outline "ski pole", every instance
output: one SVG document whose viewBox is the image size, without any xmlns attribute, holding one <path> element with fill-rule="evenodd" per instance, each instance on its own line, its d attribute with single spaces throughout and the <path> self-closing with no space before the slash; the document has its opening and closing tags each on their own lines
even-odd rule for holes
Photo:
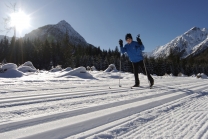
<svg viewBox="0 0 208 139">
<path fill-rule="evenodd" d="M 120 55 L 120 61 L 119 74 L 119 87 L 121 87 L 120 81 L 121 75 L 121 53 Z"/>
<path fill-rule="evenodd" d="M 143 62 L 146 74 L 148 82 L 149 86 L 150 84 L 148 77 L 147 71 L 144 58 L 143 57 Z"/>
</svg>

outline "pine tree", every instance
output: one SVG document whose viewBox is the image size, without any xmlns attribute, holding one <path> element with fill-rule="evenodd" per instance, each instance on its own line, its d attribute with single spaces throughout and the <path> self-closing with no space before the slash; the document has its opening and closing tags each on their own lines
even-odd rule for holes
<svg viewBox="0 0 208 139">
<path fill-rule="evenodd" d="M 103 70 L 107 69 L 109 65 L 108 59 L 106 58 L 105 58 L 102 69 Z"/>
</svg>

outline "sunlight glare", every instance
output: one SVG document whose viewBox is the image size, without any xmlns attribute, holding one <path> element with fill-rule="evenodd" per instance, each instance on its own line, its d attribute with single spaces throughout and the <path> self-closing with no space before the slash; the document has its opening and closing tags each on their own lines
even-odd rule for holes
<svg viewBox="0 0 208 139">
<path fill-rule="evenodd" d="M 28 28 L 30 25 L 30 17 L 24 13 L 24 12 L 20 10 L 20 11 L 17 12 L 10 15 L 11 19 L 11 25 L 16 27 L 17 31 L 21 31 L 20 32 L 24 29 Z"/>
</svg>

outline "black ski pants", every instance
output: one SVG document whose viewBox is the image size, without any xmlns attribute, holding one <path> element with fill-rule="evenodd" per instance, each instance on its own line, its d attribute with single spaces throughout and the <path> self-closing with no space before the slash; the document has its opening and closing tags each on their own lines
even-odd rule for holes
<svg viewBox="0 0 208 139">
<path fill-rule="evenodd" d="M 139 66 L 145 75 L 146 75 L 145 66 L 143 60 L 135 63 L 132 63 L 134 71 L 135 80 L 135 84 L 137 84 L 138 86 L 139 82 L 138 70 Z M 149 81 L 152 82 L 153 82 L 153 79 L 148 70 L 147 71 L 147 76 Z"/>
</svg>

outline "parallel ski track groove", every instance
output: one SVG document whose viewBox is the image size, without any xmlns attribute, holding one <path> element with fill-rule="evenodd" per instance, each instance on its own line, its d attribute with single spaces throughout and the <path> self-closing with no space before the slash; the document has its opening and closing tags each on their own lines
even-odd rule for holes
<svg viewBox="0 0 208 139">
<path fill-rule="evenodd" d="M 194 121 L 199 120 L 199 125 L 196 130 L 198 131 L 193 138 L 206 138 L 208 135 L 208 131 L 205 130 L 208 129 L 208 123 L 205 121 L 208 121 L 208 117 L 204 114 L 199 113 L 197 114 L 183 115 L 180 111 L 176 111 L 177 116 L 178 120 L 185 123 L 179 127 L 177 125 L 173 126 L 172 124 L 168 124 L 169 122 L 167 118 L 170 116 L 169 113 L 160 117 L 156 117 L 153 121 L 160 121 L 155 123 L 150 121 L 142 127 L 138 127 L 129 132 L 126 133 L 118 137 L 141 138 L 140 133 L 145 132 L 150 125 L 153 130 L 151 130 L 152 136 L 157 136 L 158 134 L 162 134 L 162 132 L 158 132 L 158 129 L 168 129 L 173 128 L 176 132 L 185 131 L 177 138 L 187 137 L 188 130 L 194 128 L 183 121 L 185 119 L 189 120 L 193 119 Z M 1 104 L 0 108 L 16 106 L 17 105 L 23 105 L 37 103 L 54 101 L 74 98 L 81 97 L 86 97 L 99 95 L 103 95 L 111 93 L 119 94 L 125 92 L 129 92 L 131 89 L 131 92 L 137 91 L 137 89 L 132 89 L 124 87 L 120 88 L 119 87 L 110 89 L 111 90 L 105 89 L 107 85 L 101 89 L 96 91 L 91 89 L 84 93 L 78 93 L 84 90 L 72 90 L 77 88 L 75 86 L 66 89 L 71 89 L 72 92 L 64 91 L 60 93 L 54 93 L 50 94 L 48 93 L 37 95 L 26 96 L 16 97 L 12 97 L 0 99 Z M 156 88 L 169 88 L 170 90 L 165 92 L 166 93 L 161 93 L 157 95 L 153 95 L 131 99 L 119 102 L 113 102 L 114 105 L 110 104 L 109 103 L 109 107 L 105 107 L 108 105 L 102 105 L 94 107 L 86 108 L 84 113 L 80 113 L 83 114 L 95 111 L 122 105 L 150 98 L 151 97 L 155 97 L 162 96 L 166 94 L 171 94 L 171 88 L 172 89 L 180 91 L 187 90 L 192 94 L 192 92 L 196 92 L 203 89 L 206 89 L 207 82 L 203 81 L 204 82 L 194 82 L 196 81 L 191 82 L 187 80 L 187 81 L 183 82 L 183 87 L 180 82 L 181 81 L 176 81 L 174 85 L 171 86 L 171 83 L 168 83 L 162 86 L 158 84 Z M 16 126 L 12 126 L 8 127 L 10 123 L 4 125 L 0 125 L 0 133 L 14 130 L 39 124 L 45 122 L 43 123 L 49 122 L 54 120 L 63 119 L 69 117 L 66 113 L 62 115 L 58 114 L 54 114 L 49 116 L 48 120 L 41 119 L 42 117 L 34 119 L 33 122 L 27 124 L 27 121 L 16 122 Z M 198 104 L 194 103 L 196 104 L 192 109 L 200 107 L 205 107 L 207 104 Z M 140 91 L 145 90 L 146 94 L 152 91 L 145 88 L 139 88 Z M 24 101 L 29 101 L 31 100 L 34 102 L 25 102 L 16 104 L 6 104 L 12 102 L 12 103 Z M 80 110 L 73 110 L 70 116 L 77 115 L 76 112 Z M 57 89 L 62 89 L 57 87 L 56 89 L 52 90 L 53 92 Z M 46 98 L 51 100 L 41 100 Z M 171 136 L 165 135 L 169 138 Z M 38 89 L 33 91 L 39 91 Z M 87 88 L 89 86 L 84 86 Z M 48 90 L 45 88 L 44 86 L 45 90 Z M 34 97 L 30 99 L 30 97 Z M 23 122 L 22 124 L 21 126 L 21 122 Z M 65 89 L 67 88 L 62 88 Z M 1 105 L 4 104 L 6 105 Z M 32 120 L 27 120 L 30 121 Z"/>
<path fill-rule="evenodd" d="M 60 89 L 65 89 L 63 90 L 67 89 L 70 90 L 75 89 L 77 88 L 77 84 L 76 86 L 72 86 L 66 87 L 66 85 L 63 85 L 63 87 L 60 87 L 60 85 L 56 85 L 54 86 L 53 84 L 53 89 L 51 89 L 51 86 L 46 85 L 45 87 L 45 84 L 43 88 L 43 86 L 37 88 L 37 86 L 33 86 L 35 85 L 29 87 L 31 88 L 29 89 L 34 88 L 34 89 L 30 91 L 40 91 L 49 90 L 53 91 L 57 89 L 62 90 Z M 14 92 L 24 92 L 24 91 L 25 87 L 14 87 L 16 88 L 12 88 L 11 91 L 12 93 L 12 89 Z M 174 84 L 176 85 L 181 84 L 180 81 L 175 80 L 170 83 L 166 83 L 166 86 Z M 99 85 L 89 86 L 85 85 L 81 85 L 80 87 L 89 88 L 94 88 L 99 87 L 100 89 Z M 104 88 L 102 84 L 102 89 L 105 90 L 107 89 L 105 88 L 107 88 L 111 85 L 104 85 Z M 191 81 L 187 80 L 188 83 L 193 83 L 191 82 L 195 83 L 195 81 L 189 82 Z M 93 91 L 92 89 L 88 90 L 86 88 L 86 91 Z M 117 84 L 113 84 L 112 87 L 115 87 L 116 85 Z M 2 88 L 1 91 L 4 92 L 4 88 Z M 26 89 L 25 91 L 27 92 L 30 90 Z M 55 86 L 58 86 L 56 89 Z M 84 91 L 82 90 L 77 90 L 80 91 Z M 184 83 L 186 84 L 186 80 Z M 146 82 L 145 85 L 147 85 Z M 19 90 L 16 89 L 20 88 L 19 89 Z M 177 84 L 174 83 L 179 83 Z M 11 88 L 10 86 L 9 88 Z M 8 92 L 8 89 L 7 90 Z"/>
<path fill-rule="evenodd" d="M 105 109 L 107 108 L 118 106 L 124 104 L 126 104 L 134 102 L 141 100 L 147 99 L 152 97 L 156 97 L 156 96 L 158 97 L 163 95 L 168 94 L 168 92 L 163 93 L 154 95 L 146 96 L 133 99 L 121 101 L 122 102 L 117 102 L 109 104 L 99 106 L 95 107 L 85 108 L 85 112 L 87 113 L 91 112 L 105 108 Z M 55 120 L 61 119 L 75 115 L 79 115 L 75 112 L 77 111 L 76 110 L 72 111 L 72 115 L 71 113 L 70 115 L 71 111 L 68 115 L 67 112 L 64 112 L 62 115 L 56 114 L 50 116 L 46 116 L 45 115 L 46 119 L 39 121 L 35 119 L 34 118 L 31 122 L 29 119 L 30 123 L 29 124 L 30 126 L 33 125 L 45 122 L 47 122 Z M 16 125 L 19 125 L 16 127 L 17 126 L 13 127 L 10 127 L 9 130 L 14 129 L 19 128 L 21 127 L 21 125 L 18 121 Z M 0 125 L 0 127 L 9 127 L 7 126 L 9 124 L 7 124 L 5 125 Z M 8 131 L 2 128 L 0 128 L 4 130 L 0 130 L 0 133 L 4 131 Z M 169 93 L 174 93 L 175 92 L 170 91 Z M 25 121 L 22 123 L 28 123 L 26 121 Z M 77 110 L 78 112 L 82 110 Z M 47 117 L 51 117 L 49 118 L 47 120 Z M 149 92 L 151 92 L 150 89 Z M 26 126 L 24 124 L 22 125 Z M 37 119 L 39 119 L 38 117 Z M 111 107 L 108 107 L 109 106 Z M 32 122 L 33 121 L 35 122 Z"/>
<path fill-rule="evenodd" d="M 194 138 L 198 139 L 199 138 L 203 138 L 207 137 L 206 133 L 208 128 L 208 118 L 206 114 L 198 113 L 187 115 L 183 115 L 183 111 L 177 110 L 179 111 L 175 110 L 178 112 L 174 113 L 174 117 L 177 117 L 178 122 L 182 122 L 182 126 L 178 127 L 179 126 L 175 123 L 168 124 L 170 123 L 166 121 L 168 120 L 163 120 L 161 119 L 165 119 L 170 115 L 168 114 L 165 116 L 161 116 L 160 118 L 156 118 L 153 123 L 151 121 L 145 125 L 142 125 L 136 129 L 129 132 L 128 133 L 118 137 L 119 138 L 133 138 L 133 137 L 137 138 L 141 138 L 143 136 L 137 136 L 148 131 L 148 127 L 151 126 L 151 136 L 152 134 L 155 138 L 158 134 L 161 134 L 162 136 L 161 128 L 164 129 L 173 131 L 177 133 L 181 133 L 181 135 L 174 136 L 173 134 L 171 137 L 173 138 L 185 138 L 189 139 Z M 190 125 L 187 123 L 193 122 L 195 121 L 199 121 L 197 128 L 196 129 L 196 125 Z M 194 137 L 192 133 L 191 135 L 187 133 L 193 130 L 197 130 L 199 132 L 197 132 Z M 203 104 L 198 104 L 198 108 L 204 107 L 202 106 L 207 106 L 206 103 L 201 103 Z M 192 110 L 195 105 L 194 106 L 195 102 L 191 102 L 194 103 L 193 105 L 190 109 Z M 189 107 L 189 105 L 187 103 L 186 105 L 182 105 L 185 107 Z M 161 126 L 158 125 L 163 125 L 163 127 Z M 168 137 L 167 135 L 167 139 L 171 136 Z M 140 128 L 143 127 L 142 129 Z"/>
<path fill-rule="evenodd" d="M 26 101 L 27 99 L 24 98 L 29 98 L 33 97 L 32 100 L 36 99 L 34 96 L 38 97 L 37 98 L 37 99 L 52 98 L 58 97 L 61 96 L 65 97 L 66 96 L 70 95 L 74 96 L 72 95 L 77 95 L 78 92 L 79 94 L 80 95 L 88 94 L 87 95 L 88 97 L 89 93 L 91 93 L 95 92 L 94 90 L 85 90 L 88 92 L 84 93 L 79 93 L 80 92 L 84 92 L 82 91 L 77 90 L 77 91 L 70 92 L 66 91 L 59 93 L 53 93 L 47 94 L 49 93 L 42 95 L 36 95 L 28 96 L 14 97 L 4 98 L 0 100 L 0 103 L 8 103 L 11 101 L 5 101 L 7 100 L 16 98 L 16 99 L 20 98 L 21 99 L 16 101 L 16 102 L 21 101 Z M 123 88 L 104 89 L 96 90 L 96 92 L 99 92 L 99 93 L 95 93 L 93 94 L 97 94 L 101 95 L 102 94 L 102 95 L 107 94 L 108 94 L 110 90 L 111 93 L 120 93 L 121 91 L 126 92 L 124 91 L 129 91 L 130 89 L 130 87 L 121 87 Z M 155 88 L 160 88 L 164 87 L 171 88 L 178 86 L 181 86 L 179 85 L 167 86 L 161 85 L 163 86 L 158 86 Z M 136 88 L 132 89 L 131 90 L 131 91 L 138 90 L 138 89 L 141 90 L 145 90 L 145 88 L 141 88 L 135 89 Z M 193 84 L 196 86 L 198 86 L 198 84 L 194 83 Z M 192 85 L 192 82 L 191 84 L 186 84 L 188 85 Z M 202 85 L 204 84 L 198 83 L 201 85 Z M 48 97 L 48 96 L 52 96 L 53 97 Z M 12 102 L 15 102 L 13 99 Z M 41 98 L 38 98 L 39 96 Z M 27 100 L 31 100 L 32 99 L 30 99 Z M 117 92 L 112 92 L 115 91 Z M 105 92 L 103 93 L 100 92 Z M 57 94 L 59 95 L 54 95 Z"/>
</svg>

